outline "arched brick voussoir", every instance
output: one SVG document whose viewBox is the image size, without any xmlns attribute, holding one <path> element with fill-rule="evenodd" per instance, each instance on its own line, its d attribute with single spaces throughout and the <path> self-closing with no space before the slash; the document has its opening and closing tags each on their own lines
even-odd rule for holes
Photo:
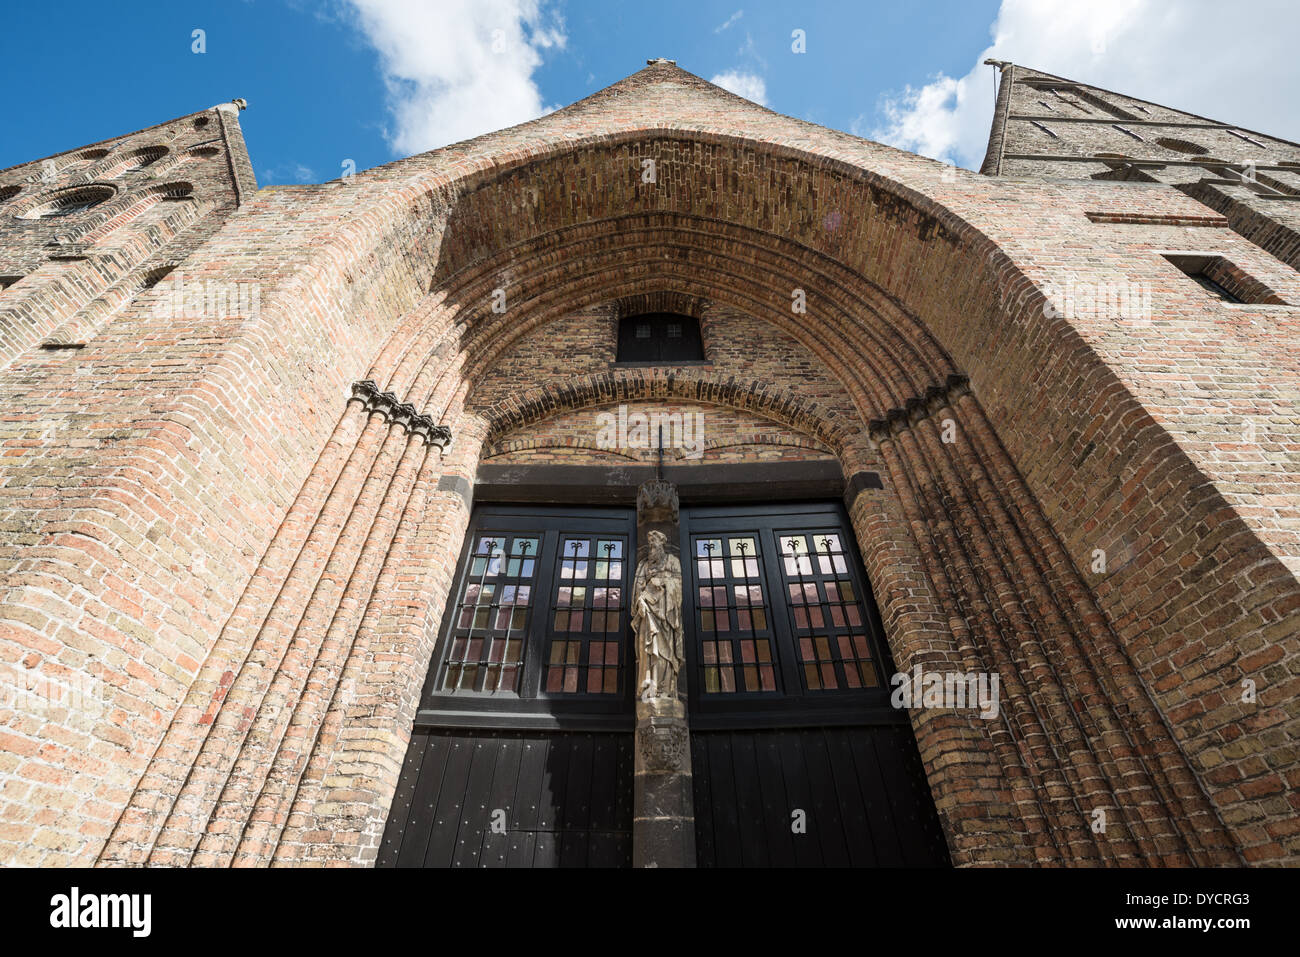
<svg viewBox="0 0 1300 957">
<path fill-rule="evenodd" d="M 476 376 L 491 368 L 493 359 L 521 337 L 570 310 L 646 289 L 691 293 L 735 306 L 744 312 L 769 321 L 803 343 L 831 369 L 855 398 L 864 418 L 876 417 L 917 397 L 952 374 L 953 364 L 944 358 L 940 367 L 946 375 L 932 376 L 933 365 L 887 363 L 880 329 L 896 336 L 898 331 L 879 321 L 871 308 L 848 299 L 834 311 L 841 319 L 837 332 L 820 319 L 811 322 L 787 316 L 789 282 L 771 288 L 773 273 L 741 262 L 721 260 L 715 265 L 678 259 L 666 265 L 654 245 L 649 248 L 631 246 L 621 254 L 634 260 L 618 269 L 601 262 L 584 261 L 581 275 L 553 262 L 543 273 L 529 275 L 528 287 L 538 289 L 540 298 L 516 300 L 505 319 L 493 315 L 499 335 L 479 328 L 472 343 L 486 343 L 475 358 Z M 398 383 L 414 377 L 409 390 L 391 387 L 421 405 L 429 376 L 442 374 L 443 364 L 424 360 L 424 371 L 412 373 L 410 356 L 392 378 Z M 440 311 L 423 341 L 440 345 L 446 342 L 446 310 L 455 307 L 457 298 L 442 298 Z M 490 278 L 484 278 L 476 292 L 457 292 L 462 301 L 488 303 Z M 864 366 L 867 374 L 844 364 L 847 356 Z M 473 318 L 460 322 L 461 328 L 474 328 Z M 752 294 L 767 287 L 767 298 Z"/>
<path fill-rule="evenodd" d="M 515 323 L 520 336 L 526 336 L 572 310 L 616 299 L 628 290 L 664 284 L 699 294 L 772 324 L 796 340 L 818 358 L 853 399 L 864 422 L 924 391 L 925 385 L 909 386 L 909 379 L 897 368 L 887 384 L 878 356 L 870 350 L 870 342 L 850 338 L 829 329 L 781 322 L 781 315 L 765 297 L 753 295 L 753 289 L 735 289 L 733 273 L 699 266 L 683 269 L 667 266 L 651 257 L 640 268 L 622 276 L 596 266 L 591 272 L 572 279 L 572 286 L 554 285 L 539 300 L 522 302 L 518 311 L 525 317 Z M 479 360 L 467 375 L 474 380 L 490 373 L 491 363 Z M 868 374 L 854 373 L 849 360 L 856 359 L 866 367 Z M 764 277 L 755 275 L 749 285 L 760 288 Z"/>
<path fill-rule="evenodd" d="M 837 378 L 857 380 L 876 395 L 869 410 L 874 414 L 901 404 L 956 371 L 954 365 L 913 318 L 883 319 L 874 306 L 881 298 L 863 282 L 822 273 L 782 252 L 747 244 L 741 249 L 721 249 L 704 232 L 668 230 L 619 230 L 612 224 L 601 246 L 580 243 L 533 259 L 507 261 L 512 276 L 504 315 L 490 309 L 497 270 L 479 274 L 473 285 L 458 288 L 445 302 L 461 304 L 465 311 L 463 347 L 474 353 L 473 369 L 488 370 L 500 355 L 550 316 L 544 305 L 567 301 L 593 302 L 592 290 L 615 282 L 680 295 L 691 291 L 701 298 L 725 302 L 770 323 L 800 341 L 828 365 L 842 364 L 850 356 L 866 370 L 842 368 Z M 792 309 L 792 291 L 802 290 L 808 304 L 806 312 Z"/>
<path fill-rule="evenodd" d="M 789 196 L 789 204 L 824 226 L 825 237 L 806 246 L 840 261 L 852 244 L 853 226 L 834 204 L 857 193 L 891 229 L 905 224 L 927 244 L 967 250 L 960 260 L 964 270 L 979 262 L 990 300 L 998 298 L 998 288 L 1021 272 L 999 246 L 945 203 L 943 194 L 957 192 L 943 183 L 947 166 L 776 114 L 728 95 L 679 70 L 651 67 L 610 90 L 660 81 L 707 88 L 707 96 L 726 100 L 734 116 L 714 110 L 702 115 L 670 95 L 656 102 L 618 103 L 599 95 L 533 122 L 355 175 L 339 195 L 355 201 L 334 207 L 310 243 L 318 261 L 349 260 L 358 248 L 427 238 L 425 232 L 440 237 L 434 289 L 460 270 L 552 229 L 636 209 L 692 213 L 700 202 L 688 187 L 675 188 L 673 150 L 686 154 L 704 148 L 736 151 L 740 162 L 718 162 L 716 171 L 738 208 L 757 208 L 755 189 L 763 178 L 751 167 L 754 156 L 788 162 L 808 175 L 826 178 L 818 195 Z M 564 221 L 541 221 L 520 197 L 534 195 L 548 163 L 586 170 L 601 168 L 610 180 L 625 169 L 641 174 L 639 164 L 601 162 L 598 152 L 621 151 L 627 160 L 637 145 L 654 145 L 664 174 L 653 204 L 630 204 L 610 190 L 584 195 L 577 212 L 567 203 L 547 205 L 548 212 Z M 489 238 L 468 228 L 468 201 L 477 196 L 499 196 L 510 208 L 506 215 L 490 221 L 477 216 L 475 228 L 496 230 Z M 711 206 L 711 219 L 778 232 L 748 216 L 727 217 Z M 988 181 L 962 175 L 961 187 L 983 191 L 999 188 Z M 365 236 L 366 225 L 384 227 L 382 236 Z M 703 194 L 724 192 L 712 184 Z"/>
<path fill-rule="evenodd" d="M 772 277 L 773 305 L 789 322 L 821 322 L 851 314 L 869 323 L 878 346 L 901 368 L 921 370 L 928 378 L 940 378 L 952 370 L 951 361 L 918 319 L 901 308 L 873 281 L 826 255 L 772 233 L 765 233 L 742 225 L 674 213 L 631 214 L 567 227 L 512 248 L 459 274 L 444 287 L 458 301 L 472 304 L 486 299 L 482 291 L 497 286 L 504 275 L 517 285 L 535 281 L 533 272 L 526 271 L 523 264 L 549 270 L 632 249 L 664 254 L 681 251 L 688 253 L 692 263 L 709 260 L 737 271 L 737 283 L 750 283 L 752 274 Z M 510 326 L 495 315 L 484 316 L 496 326 L 480 322 L 482 336 L 492 342 L 507 339 Z M 794 289 L 802 288 L 808 301 L 806 314 L 791 309 Z M 664 289 L 664 295 L 682 295 Z"/>
<path fill-rule="evenodd" d="M 787 390 L 761 382 L 707 374 L 685 369 L 636 368 L 612 370 L 606 374 L 584 376 L 529 390 L 475 412 L 488 425 L 482 446 L 489 449 L 511 432 L 562 413 L 618 402 L 651 399 L 675 399 L 688 400 L 756 413 L 825 443 L 836 454 L 863 425 L 844 421 L 831 415 L 826 409 Z"/>
<path fill-rule="evenodd" d="M 896 406 L 957 370 L 920 323 L 879 289 L 830 260 L 770 237 L 720 224 L 684 221 L 682 226 L 628 230 L 623 222 L 612 220 L 564 231 L 563 242 L 548 236 L 533 249 L 513 251 L 457 277 L 454 284 L 442 286 L 406 318 L 381 351 L 367 376 L 418 403 L 427 390 L 428 350 L 444 348 L 451 327 L 467 349 L 474 343 L 474 366 L 484 370 L 523 335 L 576 301 L 595 302 L 600 296 L 588 287 L 594 278 L 606 283 L 622 278 L 634 294 L 652 287 L 670 295 L 682 295 L 680 287 L 704 279 L 705 263 L 712 263 L 713 286 L 698 295 L 730 303 L 776 324 L 814 348 L 823 348 L 829 323 L 856 340 L 831 357 L 854 354 L 867 364 L 866 385 L 893 382 L 892 394 L 870 403 L 872 415 Z M 505 317 L 491 312 L 492 294 L 504 271 L 514 276 L 508 295 L 511 305 Z M 714 229 L 742 237 L 745 256 L 725 256 L 718 251 Z M 807 286 L 813 301 L 808 314 L 794 314 L 790 307 L 792 288 Z M 646 270 L 671 249 L 677 254 L 671 284 L 666 269 Z M 530 290 L 561 306 L 544 311 Z M 643 260 L 634 275 L 629 272 L 638 264 L 609 258 L 620 256 Z M 593 242 L 601 242 L 599 266 Z M 575 272 L 570 262 L 581 263 L 581 273 Z M 762 288 L 765 298 L 752 295 Z"/>
<path fill-rule="evenodd" d="M 910 220 L 922 237 L 956 247 L 979 239 L 983 234 L 940 200 L 941 164 L 839 133 L 790 120 L 817 132 L 797 147 L 782 142 L 780 136 L 757 128 L 751 134 L 650 123 L 557 140 L 543 135 L 494 168 L 477 170 L 456 181 L 448 241 L 439 268 L 440 280 L 479 260 L 563 225 L 606 218 L 626 211 L 696 213 L 700 205 L 718 222 L 734 221 L 772 232 L 772 204 L 764 211 L 759 191 L 770 185 L 755 162 L 769 160 L 785 163 L 803 175 L 824 177 L 828 191 L 797 194 L 787 188 L 781 202 L 802 215 L 801 225 L 824 229 L 826 235 L 805 244 L 841 259 L 848 230 L 841 232 L 842 218 L 827 224 L 820 218 L 833 211 L 828 202 L 868 198 L 894 226 Z M 539 203 L 540 183 L 553 163 L 579 170 L 605 169 L 607 189 L 584 196 L 581 213 L 569 204 Z M 653 158 L 664 175 L 651 184 L 641 184 L 642 160 Z M 477 198 L 514 214 L 486 220 L 474 205 Z M 700 195 L 710 193 L 735 200 L 734 213 L 720 201 L 700 201 Z M 439 150 L 389 167 L 441 159 Z M 708 178 L 704 190 L 692 172 Z M 897 162 L 880 162 L 884 152 Z M 703 164 L 699 161 L 703 152 L 713 152 Z M 973 178 L 967 184 L 989 182 Z"/>
</svg>

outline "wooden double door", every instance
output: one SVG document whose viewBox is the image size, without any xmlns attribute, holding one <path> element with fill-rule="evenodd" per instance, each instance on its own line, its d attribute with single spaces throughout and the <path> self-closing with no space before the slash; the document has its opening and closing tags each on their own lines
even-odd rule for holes
<svg viewBox="0 0 1300 957">
<path fill-rule="evenodd" d="M 888 706 L 890 662 L 872 597 L 842 508 L 836 502 L 755 507 L 682 508 L 681 546 L 697 851 L 700 866 L 944 865 L 948 856 L 906 715 Z M 475 509 L 379 855 L 379 866 L 625 866 L 631 864 L 634 658 L 628 615 L 637 541 L 634 510 L 500 506 Z"/>
</svg>

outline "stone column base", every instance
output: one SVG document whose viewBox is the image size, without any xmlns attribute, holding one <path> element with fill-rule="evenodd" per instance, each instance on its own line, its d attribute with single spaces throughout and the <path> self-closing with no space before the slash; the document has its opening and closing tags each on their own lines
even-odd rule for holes
<svg viewBox="0 0 1300 957">
<path fill-rule="evenodd" d="M 659 699 L 649 702 L 637 702 L 636 709 L 634 784 L 633 867 L 694 867 L 696 863 L 690 745 L 685 706 L 679 699 Z"/>
</svg>

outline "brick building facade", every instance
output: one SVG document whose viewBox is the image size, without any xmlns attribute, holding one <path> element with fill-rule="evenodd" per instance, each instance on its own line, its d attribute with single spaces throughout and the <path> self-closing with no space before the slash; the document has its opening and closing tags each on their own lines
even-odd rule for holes
<svg viewBox="0 0 1300 957">
<path fill-rule="evenodd" d="M 683 504 L 842 502 L 895 669 L 1000 676 L 1001 710 L 993 721 L 967 708 L 911 707 L 905 723 L 952 864 L 1300 864 L 1300 145 L 1005 63 L 984 169 L 976 174 L 767 111 L 660 60 L 613 86 L 530 123 L 320 185 L 256 188 L 233 103 L 0 173 L 0 668 L 0 862 L 11 864 L 374 865 L 419 795 L 413 732 L 462 587 L 465 532 L 485 502 L 631 509 L 639 483 L 660 469 L 680 487 Z M 620 322 L 653 313 L 699 322 L 702 360 L 619 362 Z M 618 411 L 704 425 L 691 441 L 667 447 L 599 439 Z"/>
</svg>

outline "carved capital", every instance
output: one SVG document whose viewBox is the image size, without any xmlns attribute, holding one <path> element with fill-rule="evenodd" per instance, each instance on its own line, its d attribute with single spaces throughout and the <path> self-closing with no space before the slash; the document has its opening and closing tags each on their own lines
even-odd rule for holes
<svg viewBox="0 0 1300 957">
<path fill-rule="evenodd" d="M 350 400 L 361 401 L 367 414 L 378 412 L 386 423 L 398 425 L 409 435 L 413 435 L 429 445 L 436 445 L 444 450 L 451 442 L 451 431 L 449 427 L 435 423 L 431 416 L 419 413 L 414 405 L 400 401 L 393 392 L 381 392 L 373 380 L 360 380 L 353 383 Z"/>
<path fill-rule="evenodd" d="M 451 431 L 449 427 L 435 423 L 431 416 L 423 414 L 412 417 L 408 427 L 410 434 L 420 436 L 427 444 L 436 445 L 444 449 L 451 443 Z"/>
<path fill-rule="evenodd" d="M 402 426 L 409 434 L 412 420 L 418 415 L 416 408 L 411 403 L 396 403 L 391 410 L 390 419 L 390 423 Z"/>
<path fill-rule="evenodd" d="M 905 430 L 934 415 L 960 397 L 969 393 L 969 378 L 963 374 L 950 374 L 942 385 L 929 385 L 921 395 L 909 397 L 901 407 L 887 409 L 882 418 L 872 419 L 868 424 L 868 439 L 873 448 L 878 448 L 884 442 L 890 440 Z"/>
<path fill-rule="evenodd" d="M 656 479 L 645 483 L 639 487 L 637 501 L 637 517 L 639 523 L 677 523 L 679 519 L 679 498 L 676 486 L 670 482 Z"/>
</svg>

